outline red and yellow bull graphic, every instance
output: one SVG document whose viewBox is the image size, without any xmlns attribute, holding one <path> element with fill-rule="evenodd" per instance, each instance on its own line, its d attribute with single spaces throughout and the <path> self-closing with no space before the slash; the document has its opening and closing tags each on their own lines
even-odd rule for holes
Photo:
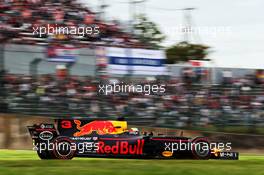
<svg viewBox="0 0 264 175">
<path fill-rule="evenodd" d="M 91 134 L 93 132 L 95 132 L 100 135 L 111 134 L 119 134 L 124 132 L 127 128 L 127 123 L 124 121 L 93 121 L 82 126 L 81 125 L 81 121 L 79 120 L 74 120 L 74 122 L 76 125 L 76 129 L 80 130 L 79 131 L 74 133 L 73 136 L 78 137 L 79 137 Z"/>
</svg>

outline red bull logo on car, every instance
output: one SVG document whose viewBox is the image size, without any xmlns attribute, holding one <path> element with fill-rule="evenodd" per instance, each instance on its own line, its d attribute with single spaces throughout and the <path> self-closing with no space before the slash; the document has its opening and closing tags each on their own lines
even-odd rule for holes
<svg viewBox="0 0 264 175">
<path fill-rule="evenodd" d="M 100 135 L 111 134 L 116 134 L 120 133 L 120 130 L 117 129 L 112 121 L 94 121 L 86 124 L 82 126 L 81 125 L 81 121 L 79 120 L 74 120 L 74 122 L 76 125 L 76 129 L 80 130 L 79 131 L 74 133 L 73 136 L 78 137 L 91 134 L 93 132 L 95 132 Z"/>
<path fill-rule="evenodd" d="M 99 147 L 97 151 L 98 154 L 113 154 L 130 155 L 142 155 L 143 153 L 144 144 L 144 140 L 139 139 L 134 143 L 132 144 L 127 141 L 116 141 L 115 144 L 108 145 L 108 144 L 102 141 L 99 141 Z"/>
</svg>

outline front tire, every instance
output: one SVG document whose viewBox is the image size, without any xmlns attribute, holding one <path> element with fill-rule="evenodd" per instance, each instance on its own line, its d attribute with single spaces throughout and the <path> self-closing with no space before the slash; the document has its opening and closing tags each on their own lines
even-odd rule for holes
<svg viewBox="0 0 264 175">
<path fill-rule="evenodd" d="M 192 143 L 192 153 L 194 158 L 197 159 L 204 160 L 208 160 L 210 157 L 211 153 L 210 144 L 206 138 L 202 137 L 198 137 L 194 139 L 193 139 L 191 143 Z"/>
</svg>

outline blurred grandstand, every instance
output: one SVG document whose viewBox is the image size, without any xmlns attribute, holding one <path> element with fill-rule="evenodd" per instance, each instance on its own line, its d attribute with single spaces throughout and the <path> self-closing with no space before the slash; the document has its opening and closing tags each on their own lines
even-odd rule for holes
<svg viewBox="0 0 264 175">
<path fill-rule="evenodd" d="M 99 19 L 98 15 L 92 12 L 89 8 L 85 7 L 76 0 L 4 0 L 0 2 L 0 41 L 4 41 L 9 40 L 10 43 L 25 44 L 46 45 L 50 43 L 64 44 L 67 43 L 73 44 L 80 47 L 82 46 L 87 47 L 93 47 L 97 45 L 102 45 L 104 46 L 109 45 L 123 47 L 121 46 L 132 47 L 145 47 L 137 40 L 135 36 L 125 32 L 120 26 L 118 21 L 103 21 Z M 83 27 L 94 25 L 98 26 L 101 30 L 99 35 L 80 36 L 76 35 L 46 35 L 41 37 L 33 34 L 33 28 L 44 26 L 46 26 L 51 25 L 64 27 L 68 26 Z"/>
<path fill-rule="evenodd" d="M 5 85 L 6 99 L 8 103 L 8 108 L 7 112 L 29 115 L 60 117 L 88 117 L 92 119 L 99 118 L 115 118 L 118 116 L 123 116 L 129 121 L 134 124 L 145 124 L 150 126 L 177 127 L 179 128 L 216 127 L 221 130 L 228 126 L 250 126 L 251 132 L 256 132 L 256 127 L 263 127 L 264 121 L 263 105 L 264 100 L 263 85 L 234 83 L 224 85 L 206 86 L 199 84 L 189 84 L 180 79 L 142 81 L 138 82 L 134 79 L 132 83 L 151 84 L 166 84 L 166 94 L 152 94 L 148 96 L 141 93 L 113 93 L 110 95 L 104 95 L 98 94 L 98 79 L 90 77 L 85 77 L 69 76 L 63 80 L 50 75 L 43 75 L 36 79 L 29 76 L 7 75 L 4 77 Z M 124 78 L 117 81 L 128 82 Z M 106 83 L 112 83 L 105 79 Z"/>
<path fill-rule="evenodd" d="M 99 118 L 109 118 L 124 117 L 133 124 L 142 125 L 184 128 L 209 128 L 213 127 L 221 130 L 229 126 L 240 126 L 249 128 L 248 131 L 258 133 L 257 128 L 264 127 L 264 100 L 263 73 L 259 72 L 250 76 L 244 76 L 239 78 L 233 77 L 227 71 L 223 73 L 223 83 L 213 84 L 202 78 L 203 75 L 195 73 L 192 68 L 185 68 L 177 78 L 171 77 L 157 77 L 152 80 L 130 78 L 114 78 L 118 82 L 123 82 L 139 84 L 166 84 L 166 92 L 162 94 L 152 94 L 148 96 L 138 93 L 118 93 L 105 96 L 98 94 L 98 83 L 111 83 L 111 78 L 97 79 L 95 75 L 83 76 L 67 75 L 63 78 L 49 74 L 35 76 L 33 75 L 17 74 L 6 72 L 1 72 L 1 83 L 0 90 L 1 112 L 27 115 L 57 117 L 88 117 L 92 119 Z M 45 46 L 52 43 L 61 44 L 71 43 L 77 47 L 92 48 L 99 46 L 109 46 L 139 48 L 149 48 L 138 41 L 136 36 L 125 32 L 119 25 L 117 21 L 107 22 L 100 20 L 97 15 L 74 0 L 5 0 L 0 2 L 0 39 L 2 43 Z M 100 26 L 100 34 L 95 36 L 52 36 L 39 37 L 33 34 L 33 27 L 47 24 L 59 24 L 63 26 L 83 26 L 96 25 Z"/>
</svg>

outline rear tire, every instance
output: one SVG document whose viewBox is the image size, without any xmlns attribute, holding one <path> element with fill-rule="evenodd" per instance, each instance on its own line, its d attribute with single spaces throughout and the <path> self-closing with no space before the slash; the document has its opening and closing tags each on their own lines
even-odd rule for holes
<svg viewBox="0 0 264 175">
<path fill-rule="evenodd" d="M 76 150 L 73 150 L 72 147 L 71 147 L 74 142 L 72 140 L 67 137 L 58 137 L 53 141 L 54 145 L 56 145 L 53 151 L 52 150 L 53 157 L 55 157 L 57 159 L 69 160 L 73 158 L 75 155 Z"/>
<path fill-rule="evenodd" d="M 48 149 L 49 142 L 38 142 L 35 146 L 37 147 L 36 150 L 39 157 L 39 158 L 44 160 L 48 159 L 52 159 L 54 158 L 52 153 L 53 152 Z"/>
<path fill-rule="evenodd" d="M 37 151 L 37 153 L 40 159 L 45 160 L 49 159 L 53 159 L 52 153 L 50 151 L 46 150 L 44 151 L 39 152 L 41 151 Z"/>
</svg>

